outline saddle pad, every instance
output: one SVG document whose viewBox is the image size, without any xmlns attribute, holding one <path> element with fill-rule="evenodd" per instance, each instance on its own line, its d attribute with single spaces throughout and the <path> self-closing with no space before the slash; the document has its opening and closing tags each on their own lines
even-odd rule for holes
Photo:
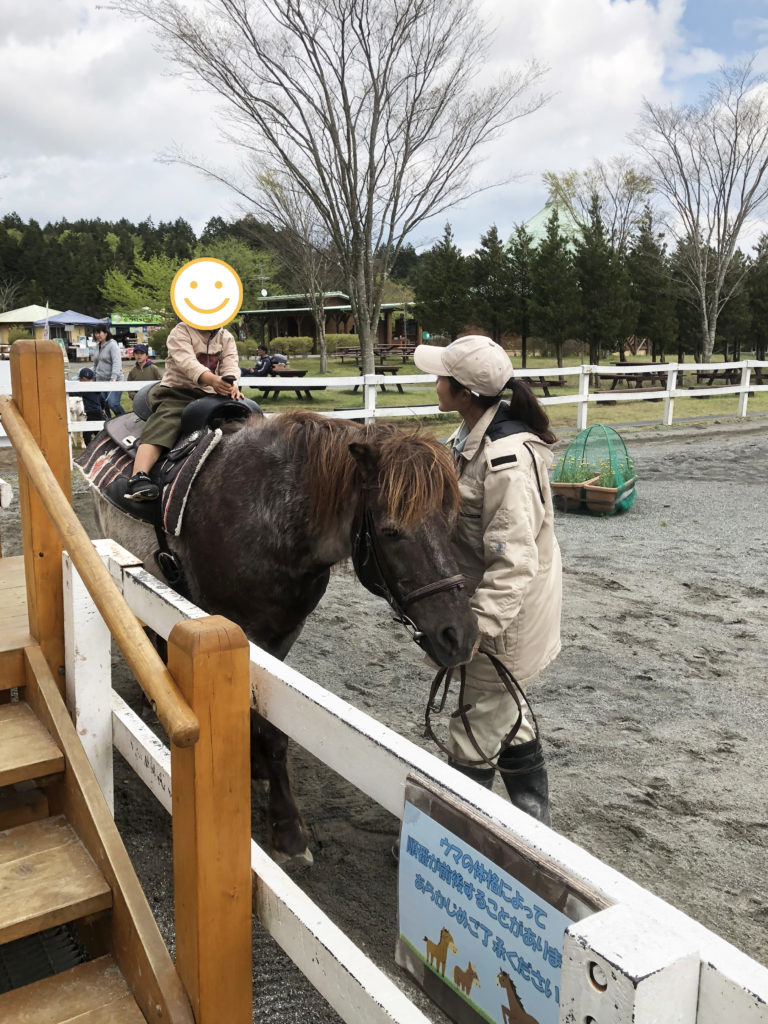
<svg viewBox="0 0 768 1024">
<path fill-rule="evenodd" d="M 138 503 L 125 500 L 125 491 L 133 469 L 133 457 L 104 431 L 74 462 L 90 486 L 94 487 L 104 498 L 125 514 L 139 521 L 157 523 L 167 534 L 180 536 L 189 492 L 202 466 L 223 436 L 219 429 L 183 439 L 152 469 L 151 478 L 162 488 L 159 507 L 153 502 Z"/>
</svg>

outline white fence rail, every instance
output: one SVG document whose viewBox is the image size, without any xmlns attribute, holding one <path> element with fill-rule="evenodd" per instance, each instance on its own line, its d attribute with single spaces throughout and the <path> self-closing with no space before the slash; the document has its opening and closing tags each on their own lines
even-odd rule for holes
<svg viewBox="0 0 768 1024">
<path fill-rule="evenodd" d="M 467 806 L 549 864 L 602 897 L 609 908 L 569 927 L 564 940 L 560 1022 L 591 1021 L 604 1024 L 768 1024 L 768 970 L 693 920 L 565 839 L 449 768 L 446 764 L 251 644 L 251 672 L 260 712 L 308 750 L 399 818 L 403 813 L 405 779 L 415 772 L 463 800 Z M 251 844 L 251 861 L 259 920 L 345 1021 L 426 1023 L 426 1018 L 404 995 L 269 858 L 256 843 Z M 171 810 L 170 752 L 110 688 L 109 636 L 65 552 L 67 699 L 105 793 L 111 799 L 111 751 L 113 743 L 167 810 Z M 129 553 L 110 541 L 96 541 L 96 546 L 135 614 L 166 639 L 176 622 L 205 614 L 149 575 Z M 90 662 L 101 664 L 98 672 L 93 671 Z"/>
<path fill-rule="evenodd" d="M 737 417 L 747 417 L 749 396 L 768 391 L 768 383 L 753 383 L 753 373 L 768 380 L 768 361 L 745 360 L 739 362 L 624 365 L 588 365 L 516 370 L 515 377 L 531 380 L 576 379 L 577 393 L 539 398 L 543 406 L 576 405 L 575 426 L 580 430 L 588 426 L 590 406 L 606 402 L 664 401 L 660 422 L 667 426 L 673 423 L 675 398 L 702 398 L 727 395 L 739 395 Z M 367 420 L 385 417 L 419 417 L 440 414 L 436 404 L 383 406 L 376 403 L 380 385 L 392 389 L 397 386 L 421 387 L 434 385 L 435 376 L 421 374 L 395 375 L 373 375 L 364 376 L 318 377 L 244 378 L 240 384 L 246 388 L 278 386 L 282 389 L 334 389 L 347 392 L 354 387 L 362 388 L 362 406 L 322 412 L 329 417 L 363 417 Z M 666 380 L 666 387 L 599 390 L 592 384 L 605 376 L 632 378 L 643 371 L 662 375 Z M 146 382 L 92 382 L 66 381 L 67 393 L 115 391 L 134 392 L 146 386 Z M 740 373 L 739 384 L 712 385 L 687 387 L 678 386 L 680 375 L 701 375 L 729 370 Z M 98 421 L 70 421 L 68 428 L 71 433 L 92 432 L 104 425 Z"/>
<path fill-rule="evenodd" d="M 736 416 L 747 418 L 749 397 L 754 394 L 768 391 L 768 383 L 753 382 L 753 374 L 768 377 L 768 361 L 745 360 L 739 362 L 717 363 L 676 363 L 617 366 L 591 365 L 515 370 L 516 376 L 525 379 L 568 379 L 576 377 L 577 393 L 539 398 L 544 406 L 575 405 L 575 426 L 579 431 L 589 424 L 589 407 L 602 402 L 649 401 L 663 399 L 664 405 L 660 421 L 664 426 L 673 424 L 675 399 L 693 397 L 703 398 L 725 395 L 739 395 Z M 282 388 L 317 388 L 347 391 L 356 386 L 362 389 L 362 404 L 357 407 L 323 411 L 323 415 L 333 418 L 364 418 L 368 421 L 386 417 L 422 417 L 440 414 L 437 404 L 382 406 L 377 403 L 380 386 L 432 387 L 436 377 L 421 374 L 397 375 L 374 375 L 363 376 L 282 378 L 244 378 L 242 386 L 255 388 L 278 385 Z M 592 382 L 608 374 L 618 377 L 639 373 L 644 369 L 661 374 L 667 379 L 665 389 L 597 390 Z M 739 383 L 725 386 L 678 387 L 680 375 L 710 373 L 729 369 L 741 372 Z M 67 380 L 66 388 L 68 395 L 94 392 L 115 391 L 133 393 L 146 386 L 146 382 L 94 382 Z M 68 430 L 73 435 L 97 431 L 103 427 L 103 421 L 74 420 L 70 415 Z M 0 372 L 0 393 L 11 393 L 9 372 Z M 7 438 L 0 425 L 0 445 L 8 445 Z M 0 371 L 6 371 L 10 364 L 0 361 Z"/>
</svg>

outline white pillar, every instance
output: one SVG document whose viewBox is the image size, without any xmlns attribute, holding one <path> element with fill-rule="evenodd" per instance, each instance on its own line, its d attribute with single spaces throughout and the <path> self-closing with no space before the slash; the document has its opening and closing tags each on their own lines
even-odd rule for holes
<svg viewBox="0 0 768 1024">
<path fill-rule="evenodd" d="M 674 399 L 671 394 L 677 388 L 678 368 L 678 363 L 668 364 L 667 381 L 667 395 L 665 399 L 664 418 L 663 422 L 665 426 L 669 426 L 673 423 L 674 403 Z"/>
<path fill-rule="evenodd" d="M 740 385 L 744 390 L 739 394 L 738 409 L 738 416 L 745 419 L 747 415 L 748 397 L 748 393 L 751 371 L 751 366 L 749 361 L 745 361 L 742 366 Z"/>
<path fill-rule="evenodd" d="M 111 635 L 68 555 L 64 550 L 63 562 L 66 698 L 68 710 L 110 810 L 114 814 L 111 688 Z"/>
<path fill-rule="evenodd" d="M 590 375 L 592 368 L 591 366 L 582 365 L 580 369 L 578 398 L 577 419 L 577 430 L 582 431 L 587 427 L 588 419 L 588 400 Z"/>
<path fill-rule="evenodd" d="M 377 379 L 375 374 L 364 375 L 364 412 L 366 424 L 374 423 L 375 419 Z"/>
<path fill-rule="evenodd" d="M 560 1024 L 582 1024 L 586 1021 L 598 1024 L 696 1024 L 700 967 L 700 956 L 692 940 L 679 935 L 663 923 L 653 919 L 638 908 L 616 905 L 572 925 L 567 929 L 564 938 L 560 1001 Z"/>
</svg>

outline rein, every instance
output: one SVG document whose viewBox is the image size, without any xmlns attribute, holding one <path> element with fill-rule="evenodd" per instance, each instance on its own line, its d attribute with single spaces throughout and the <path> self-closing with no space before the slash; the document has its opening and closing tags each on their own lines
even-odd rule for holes
<svg viewBox="0 0 768 1024">
<path fill-rule="evenodd" d="M 465 701 L 466 665 L 459 666 L 460 684 L 458 709 L 451 714 L 452 718 L 460 717 L 468 739 L 479 756 L 476 761 L 462 759 L 455 756 L 433 731 L 431 720 L 431 713 L 440 714 L 444 709 L 453 672 L 453 668 L 441 668 L 433 679 L 425 711 L 424 737 L 431 739 L 448 758 L 450 763 L 464 767 L 476 768 L 485 766 L 496 769 L 502 775 L 520 774 L 528 769 L 504 768 L 496 763 L 497 758 L 511 743 L 522 725 L 523 713 L 521 699 L 527 703 L 533 721 L 534 737 L 539 745 L 539 727 L 531 706 L 514 676 L 494 655 L 482 650 L 477 653 L 488 657 L 507 690 L 513 698 L 517 707 L 517 715 L 513 726 L 500 742 L 499 751 L 489 757 L 484 754 L 472 731 L 467 714 L 471 707 Z M 435 701 L 442 684 L 443 690 L 441 697 Z"/>
<path fill-rule="evenodd" d="M 361 583 L 373 594 L 384 598 L 395 613 L 395 620 L 405 626 L 414 641 L 428 653 L 425 646 L 425 636 L 406 612 L 410 605 L 428 596 L 453 589 L 464 589 L 464 576 L 459 574 L 434 581 L 414 589 L 404 595 L 398 593 L 398 585 L 392 582 L 376 531 L 367 493 L 378 488 L 378 484 L 363 487 L 353 523 L 352 538 L 352 560 L 357 575 Z"/>
<path fill-rule="evenodd" d="M 425 642 L 425 636 L 405 611 L 410 605 L 430 595 L 453 589 L 464 589 L 464 576 L 460 574 L 440 579 L 416 588 L 402 596 L 398 592 L 387 571 L 368 500 L 368 492 L 377 489 L 378 485 L 363 487 L 353 523 L 352 534 L 352 560 L 358 579 L 373 595 L 385 598 L 395 614 L 395 620 L 405 626 L 414 641 L 429 655 Z M 533 720 L 535 739 L 539 740 L 538 724 L 531 708 L 514 676 L 495 656 L 486 652 L 478 652 L 489 658 L 505 687 L 513 698 L 517 707 L 517 717 L 512 727 L 503 739 L 498 752 L 490 758 L 484 754 L 473 733 L 467 714 L 470 707 L 465 700 L 466 665 L 459 666 L 460 681 L 459 706 L 450 717 L 460 717 L 470 741 L 480 760 L 470 761 L 456 758 L 435 734 L 431 724 L 431 713 L 439 714 L 444 709 L 453 672 L 453 668 L 440 668 L 433 680 L 425 712 L 424 736 L 432 740 L 453 764 L 468 767 L 488 766 L 508 775 L 520 774 L 520 769 L 499 767 L 495 762 L 499 755 L 513 740 L 522 725 L 523 715 L 521 698 L 527 703 Z M 443 688 L 442 696 L 436 701 L 441 684 Z"/>
</svg>

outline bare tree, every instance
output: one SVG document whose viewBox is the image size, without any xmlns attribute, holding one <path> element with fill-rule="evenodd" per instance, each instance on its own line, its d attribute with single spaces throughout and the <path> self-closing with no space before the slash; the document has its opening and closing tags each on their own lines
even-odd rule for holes
<svg viewBox="0 0 768 1024">
<path fill-rule="evenodd" d="M 361 343 L 365 373 L 373 371 L 373 344 L 378 327 L 382 287 L 404 239 L 424 220 L 482 190 L 473 180 L 478 147 L 515 119 L 539 108 L 546 98 L 530 92 L 544 71 L 533 62 L 482 89 L 473 89 L 474 75 L 482 68 L 490 36 L 483 25 L 474 0 L 206 0 L 199 16 L 183 0 L 116 0 L 116 9 L 154 22 L 177 65 L 223 97 L 231 126 L 229 138 L 259 161 L 263 170 L 286 178 L 310 200 L 339 257 Z"/>
<path fill-rule="evenodd" d="M 315 337 L 320 356 L 320 373 L 327 372 L 327 350 L 325 332 L 325 294 L 334 279 L 338 278 L 338 262 L 329 233 L 320 221 L 315 207 L 303 192 L 295 188 L 290 180 L 281 180 L 274 174 L 260 174 L 256 179 L 258 187 L 255 202 L 260 214 L 279 231 L 279 247 L 274 249 L 276 257 L 290 277 L 298 283 L 299 290 L 304 293 L 315 324 Z"/>
<path fill-rule="evenodd" d="M 624 254 L 632 231 L 639 221 L 653 188 L 650 176 L 637 169 L 626 156 L 616 156 L 606 163 L 596 159 L 585 171 L 570 170 L 562 173 L 544 172 L 543 180 L 548 189 L 550 200 L 567 212 L 580 229 L 590 225 L 595 197 L 600 218 L 604 226 L 610 247 L 617 252 Z"/>
<path fill-rule="evenodd" d="M 740 64 L 722 68 L 703 99 L 695 106 L 663 107 L 645 102 L 640 126 L 631 136 L 646 156 L 656 189 L 665 199 L 672 215 L 668 226 L 683 252 L 682 271 L 701 320 L 703 359 L 710 360 L 714 347 L 719 313 L 741 284 L 742 274 L 726 276 L 734 260 L 738 240 L 749 217 L 758 212 L 768 198 L 768 114 L 765 79 L 753 73 L 753 58 Z"/>
<path fill-rule="evenodd" d="M 8 311 L 14 307 L 22 290 L 22 283 L 12 278 L 4 278 L 0 280 L 0 312 Z"/>
</svg>

